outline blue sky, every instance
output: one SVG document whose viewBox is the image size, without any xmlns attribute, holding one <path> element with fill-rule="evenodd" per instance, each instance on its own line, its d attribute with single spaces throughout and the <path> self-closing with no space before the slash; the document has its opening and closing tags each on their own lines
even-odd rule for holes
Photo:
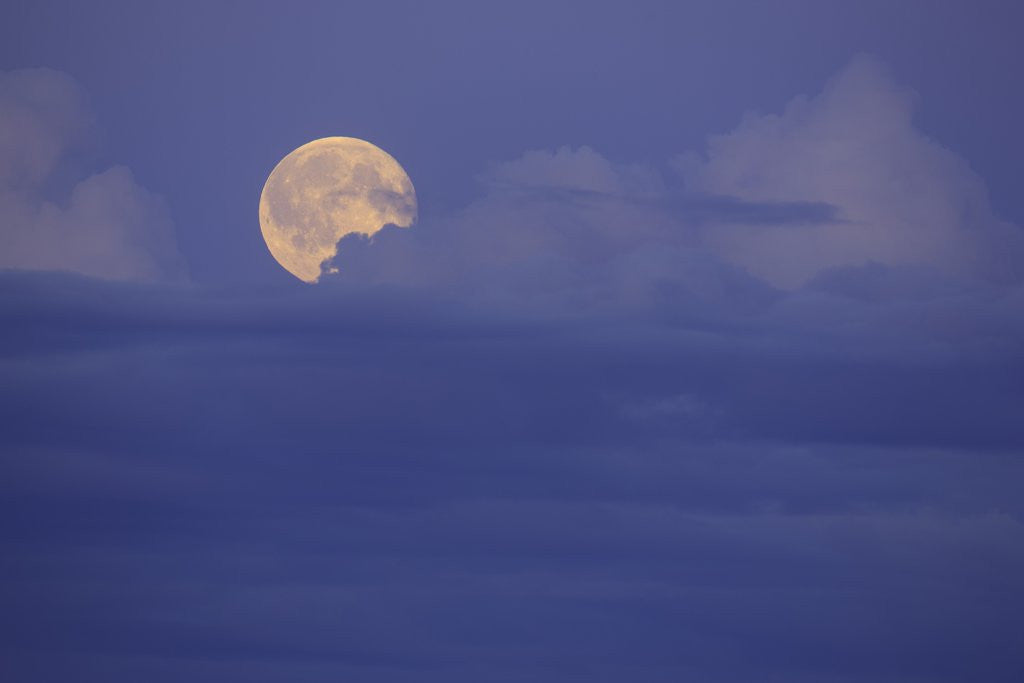
<svg viewBox="0 0 1024 683">
<path fill-rule="evenodd" d="M 1024 666 L 1024 509 L 1019 498 L 1024 440 L 1024 203 L 1018 190 L 1024 104 L 1014 68 L 1024 57 L 1014 3 L 907 2 L 484 3 L 7 3 L 0 13 L 0 485 L 3 664 L 16 681 L 597 681 L 820 682 L 1018 681 Z M 272 260 L 260 236 L 256 202 L 269 170 L 294 147 L 330 134 L 370 139 L 401 161 L 417 188 L 421 219 L 414 227 L 345 238 L 319 285 L 300 284 Z"/>
</svg>

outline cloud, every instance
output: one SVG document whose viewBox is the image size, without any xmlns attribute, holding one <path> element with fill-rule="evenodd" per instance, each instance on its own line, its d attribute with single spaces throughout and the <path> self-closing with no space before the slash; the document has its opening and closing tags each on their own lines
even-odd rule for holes
<svg viewBox="0 0 1024 683">
<path fill-rule="evenodd" d="M 779 214 L 805 214 L 809 205 L 747 204 L 726 198 L 704 197 L 694 200 L 671 196 L 655 169 L 611 163 L 587 147 L 546 152 L 536 151 L 504 164 L 494 164 L 482 178 L 482 195 L 455 214 L 430 218 L 408 230 L 386 228 L 369 238 L 353 235 L 342 240 L 330 267 L 339 272 L 324 276 L 322 283 L 344 287 L 383 286 L 427 290 L 505 310 L 584 314 L 617 310 L 647 311 L 664 307 L 746 306 L 749 300 L 771 299 L 773 289 L 711 253 L 696 241 L 695 224 L 720 213 L 755 222 L 775 222 Z M 820 216 L 819 206 L 810 210 Z"/>
<path fill-rule="evenodd" d="M 69 172 L 72 152 L 90 132 L 92 120 L 80 88 L 67 75 L 43 68 L 0 73 L 0 268 L 71 271 L 105 279 L 147 281 L 176 280 L 184 278 L 184 264 L 176 246 L 173 224 L 162 199 L 138 185 L 129 169 L 118 165 L 82 179 L 65 192 L 58 176 Z"/>
<path fill-rule="evenodd" d="M 650 165 L 613 163 L 589 147 L 527 152 L 517 159 L 492 165 L 482 177 L 482 194 L 456 214 L 431 217 L 409 231 L 386 229 L 370 239 L 354 235 L 339 245 L 338 255 L 329 266 L 340 273 L 323 279 L 354 287 L 370 284 L 434 289 L 500 304 L 575 311 L 692 309 L 693 305 L 738 307 L 775 301 L 781 292 L 834 281 L 829 270 L 874 267 L 919 272 L 921 277 L 963 283 L 1013 283 L 1021 280 L 1024 257 L 1024 231 L 994 216 L 983 183 L 964 160 L 918 131 L 912 122 L 913 94 L 893 83 L 884 68 L 870 58 L 859 58 L 829 81 L 819 96 L 795 98 L 780 115 L 748 115 L 733 132 L 710 138 L 706 155 L 686 154 L 674 160 L 675 178 Z"/>
<path fill-rule="evenodd" d="M 493 165 L 485 177 L 488 185 L 525 189 L 557 189 L 574 190 L 612 195 L 633 194 L 657 194 L 664 191 L 661 179 L 652 169 L 639 165 L 623 166 L 613 164 L 589 147 L 585 146 L 576 149 L 563 147 L 553 152 L 538 150 L 527 152 L 514 161 Z"/>
<path fill-rule="evenodd" d="M 455 214 L 342 242 L 337 273 L 318 285 L 256 292 L 104 281 L 73 274 L 0 272 L 0 514 L 6 522 L 0 590 L 10 621 L 0 648 L 20 680 L 275 681 L 566 681 L 748 681 L 766 677 L 802 683 L 976 679 L 980 661 L 986 681 L 1017 681 L 1024 652 L 1014 634 L 1024 592 L 1024 506 L 1021 501 L 1023 285 L 941 263 L 808 261 L 802 286 L 776 281 L 707 236 L 718 228 L 764 233 L 831 230 L 851 221 L 845 196 L 773 192 L 748 196 L 728 187 L 683 192 L 654 168 L 613 163 L 587 148 L 528 153 L 484 173 L 480 197 Z"/>
<path fill-rule="evenodd" d="M 859 266 L 871 262 L 892 266 L 929 266 L 950 274 L 1013 282 L 1021 277 L 1024 237 L 1020 229 L 994 217 L 983 181 L 970 168 L 966 161 L 914 128 L 912 117 L 915 99 L 912 92 L 895 84 L 884 67 L 870 57 L 857 59 L 829 81 L 821 95 L 794 98 L 780 115 L 748 114 L 734 131 L 711 138 L 705 156 L 685 155 L 677 161 L 690 192 L 728 195 L 744 201 L 821 202 L 837 208 L 839 220 L 807 224 L 778 225 L 769 230 L 736 222 L 711 225 L 702 233 L 705 243 L 719 254 L 778 286 L 795 287 L 830 267 Z"/>
<path fill-rule="evenodd" d="M 0 344 L 0 510 L 6 522 L 0 588 L 11 624 L 2 643 L 6 663 L 25 680 L 100 679 L 115 666 L 147 680 L 308 680 L 445 681 L 516 680 L 678 681 L 680 673 L 729 683 L 770 675 L 785 681 L 958 681 L 986 660 L 992 681 L 1014 681 L 1023 659 L 1012 633 L 1024 584 L 1024 523 L 1020 361 L 1021 289 L 992 296 L 853 296 L 841 281 L 788 295 L 743 317 L 715 308 L 671 320 L 625 313 L 587 317 L 476 307 L 466 300 L 412 291 L 291 288 L 272 295 L 119 283 L 44 273 L 0 273 L 0 317 L 7 331 Z"/>
</svg>

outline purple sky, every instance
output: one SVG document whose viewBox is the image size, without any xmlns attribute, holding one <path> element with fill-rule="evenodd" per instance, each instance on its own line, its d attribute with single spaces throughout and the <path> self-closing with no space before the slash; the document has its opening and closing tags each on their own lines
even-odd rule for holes
<svg viewBox="0 0 1024 683">
<path fill-rule="evenodd" d="M 1018 189 L 1024 100 L 1015 66 L 1024 62 L 1020 8 L 1013 2 L 898 2 L 484 3 L 155 3 L 7 2 L 0 11 L 0 539 L 0 673 L 16 682 L 502 682 L 917 683 L 924 681 L 1018 682 L 1024 669 L 1024 503 L 1024 200 Z M 335 134 L 369 139 L 399 159 L 418 189 L 419 224 L 341 240 L 333 274 L 304 286 L 273 262 L 260 235 L 256 208 L 263 182 L 280 157 L 309 140 Z"/>
</svg>

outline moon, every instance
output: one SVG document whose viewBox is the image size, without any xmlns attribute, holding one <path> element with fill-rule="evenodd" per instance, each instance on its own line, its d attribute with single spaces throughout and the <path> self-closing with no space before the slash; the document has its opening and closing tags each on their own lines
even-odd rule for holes
<svg viewBox="0 0 1024 683">
<path fill-rule="evenodd" d="M 323 264 L 336 256 L 338 240 L 350 233 L 372 235 L 389 223 L 403 228 L 411 226 L 417 218 L 417 199 L 411 180 L 399 163 L 385 151 L 364 140 L 348 137 L 328 137 L 312 141 L 292 151 L 277 164 L 267 179 L 260 197 L 259 216 L 262 234 L 270 252 L 280 265 L 301 280 L 314 284 L 320 279 Z"/>
</svg>

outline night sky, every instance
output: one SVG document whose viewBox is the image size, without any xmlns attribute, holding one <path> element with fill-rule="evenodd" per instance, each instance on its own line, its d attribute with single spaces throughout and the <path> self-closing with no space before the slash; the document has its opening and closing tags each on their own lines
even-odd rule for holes
<svg viewBox="0 0 1024 683">
<path fill-rule="evenodd" d="M 0 679 L 14 683 L 760 683 L 1018 683 L 1024 679 L 1024 92 L 1024 11 L 1017 2 L 950 0 L 607 2 L 7 2 L 0 7 Z M 327 135 L 364 138 L 394 155 L 414 182 L 420 208 L 415 226 L 344 237 L 318 284 L 302 283 L 275 262 L 261 236 L 257 204 L 270 170 L 294 148 Z"/>
</svg>

